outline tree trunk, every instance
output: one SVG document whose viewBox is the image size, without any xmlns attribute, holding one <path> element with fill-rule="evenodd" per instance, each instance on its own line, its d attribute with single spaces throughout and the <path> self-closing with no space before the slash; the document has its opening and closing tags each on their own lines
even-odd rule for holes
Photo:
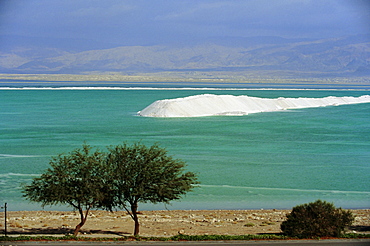
<svg viewBox="0 0 370 246">
<path fill-rule="evenodd" d="M 84 222 L 80 222 L 75 228 L 73 236 L 77 236 L 81 228 L 84 224 Z"/>
<path fill-rule="evenodd" d="M 132 214 L 133 216 L 132 215 L 135 224 L 134 231 L 134 236 L 137 236 L 139 233 L 139 227 L 140 227 L 138 218 L 137 214 L 137 210 L 138 206 L 137 203 L 134 203 L 131 207 Z"/>
<path fill-rule="evenodd" d="M 87 219 L 88 213 L 90 209 L 91 208 L 87 208 L 85 215 L 84 214 L 82 208 L 77 209 L 79 210 L 81 222 L 76 226 L 74 232 L 74 236 L 77 236 L 81 228 L 85 223 Z"/>
</svg>

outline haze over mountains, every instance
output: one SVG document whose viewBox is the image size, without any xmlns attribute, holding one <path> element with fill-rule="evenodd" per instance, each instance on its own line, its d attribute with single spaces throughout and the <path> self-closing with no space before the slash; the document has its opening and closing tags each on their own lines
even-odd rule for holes
<svg viewBox="0 0 370 246">
<path fill-rule="evenodd" d="M 115 72 L 126 74 L 133 74 L 143 72 L 184 71 L 224 71 L 231 72 L 254 71 L 276 71 L 281 74 L 292 73 L 310 77 L 333 76 L 365 76 L 370 75 L 370 35 L 357 35 L 326 39 L 288 39 L 277 37 L 259 37 L 241 38 L 237 37 L 219 38 L 212 38 L 205 41 L 195 42 L 141 46 L 120 46 L 116 44 L 95 42 L 90 40 L 76 39 L 72 42 L 58 39 L 11 37 L 16 41 L 0 48 L 0 73 L 25 73 L 29 74 L 48 73 L 81 74 Z M 0 39 L 7 39 L 5 35 Z"/>
</svg>

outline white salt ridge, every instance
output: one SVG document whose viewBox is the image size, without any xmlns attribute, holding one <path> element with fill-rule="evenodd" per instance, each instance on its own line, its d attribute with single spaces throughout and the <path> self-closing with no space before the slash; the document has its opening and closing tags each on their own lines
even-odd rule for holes
<svg viewBox="0 0 370 246">
<path fill-rule="evenodd" d="M 278 111 L 292 109 L 296 109 L 317 107 L 334 106 L 351 104 L 368 103 L 370 102 L 370 96 L 366 95 L 358 97 L 336 97 L 332 96 L 321 98 L 273 98 L 275 99 L 243 96 L 203 94 L 201 95 L 191 96 L 183 98 L 170 99 L 160 100 L 156 101 L 141 111 L 138 112 L 138 115 L 148 117 L 198 117 L 224 115 L 236 116 L 237 115 L 245 115 L 254 113 Z"/>
</svg>

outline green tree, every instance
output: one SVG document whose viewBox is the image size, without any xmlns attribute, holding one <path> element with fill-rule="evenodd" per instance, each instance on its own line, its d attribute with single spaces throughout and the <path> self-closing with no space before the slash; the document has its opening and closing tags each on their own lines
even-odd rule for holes
<svg viewBox="0 0 370 246">
<path fill-rule="evenodd" d="M 354 217 L 351 211 L 337 208 L 331 203 L 319 200 L 314 202 L 297 206 L 293 208 L 291 213 L 287 215 L 287 220 L 281 223 L 281 229 L 285 235 L 302 238 L 323 237 L 327 236 L 338 237 L 344 232 L 345 228 L 350 226 L 354 222 Z"/>
<path fill-rule="evenodd" d="M 194 184 L 198 184 L 196 175 L 191 172 L 184 172 L 185 163 L 168 155 L 166 150 L 160 147 L 156 144 L 150 147 L 144 145 L 139 143 L 136 143 L 130 146 L 125 144 L 109 148 L 109 152 L 107 156 L 107 163 L 109 178 L 110 176 L 113 190 L 109 192 L 112 196 L 111 200 L 108 199 L 108 209 L 112 209 L 111 204 L 117 207 L 123 208 L 129 213 L 135 224 L 134 235 L 139 235 L 138 203 L 168 203 L 173 200 L 180 199 L 182 195 L 191 190 Z"/>
<path fill-rule="evenodd" d="M 83 145 L 82 149 L 76 149 L 68 154 L 55 157 L 50 161 L 51 168 L 48 168 L 40 177 L 34 178 L 31 184 L 23 187 L 24 196 L 31 201 L 42 203 L 42 206 L 49 205 L 65 204 L 71 206 L 79 211 L 81 221 L 76 227 L 74 231 L 76 237 L 80 229 L 86 222 L 90 209 L 98 207 L 105 198 L 107 188 L 107 184 L 101 174 L 104 167 L 105 159 L 105 154 L 98 151 L 92 152 L 91 147 L 87 145 Z"/>
</svg>

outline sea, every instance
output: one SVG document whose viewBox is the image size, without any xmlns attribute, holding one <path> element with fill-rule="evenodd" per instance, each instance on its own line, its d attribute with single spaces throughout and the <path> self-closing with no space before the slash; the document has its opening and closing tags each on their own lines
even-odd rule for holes
<svg viewBox="0 0 370 246">
<path fill-rule="evenodd" d="M 296 205 L 311 202 L 319 199 L 334 203 L 338 207 L 357 209 L 370 207 L 370 103 L 289 110 L 251 114 L 242 116 L 219 116 L 184 118 L 155 118 L 137 116 L 138 112 L 157 100 L 177 98 L 203 94 L 230 95 L 245 95 L 266 98 L 284 97 L 289 98 L 304 97 L 317 98 L 329 96 L 353 96 L 370 95 L 369 87 L 330 86 L 272 85 L 253 85 L 245 86 L 225 85 L 213 87 L 209 85 L 198 87 L 194 84 L 178 85 L 149 84 L 101 85 L 85 86 L 41 85 L 11 86 L 7 83 L 0 88 L 0 205 L 3 209 L 6 202 L 9 210 L 73 210 L 66 206 L 41 207 L 39 203 L 31 203 L 22 196 L 22 188 L 46 170 L 52 157 L 79 148 L 85 143 L 104 151 L 108 146 L 139 142 L 149 146 L 156 143 L 167 150 L 169 155 L 187 162 L 186 170 L 194 172 L 198 175 L 200 184 L 180 200 L 167 204 L 139 204 L 140 210 L 184 209 L 188 210 L 209 209 L 290 209 Z"/>
</svg>

